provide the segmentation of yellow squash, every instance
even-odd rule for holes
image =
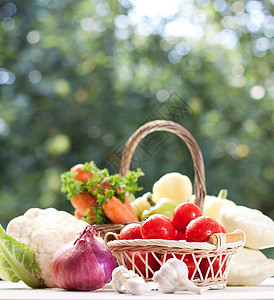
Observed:
[[[153,195],[153,199],[156,203],[162,198],[168,198],[175,202],[177,205],[183,202],[192,201],[192,184],[190,179],[185,175],[175,172],[171,172],[173,173],[168,173],[161,177],[158,181],[154,183],[152,191]]]
[[[217,197],[207,195],[205,198],[203,208],[203,215],[208,216],[217,220],[217,222],[218,222],[223,225],[223,223],[220,216],[220,210],[223,206],[227,205],[231,206],[235,206],[236,205],[233,201],[226,199],[227,195],[227,190],[223,189],[222,189]]]

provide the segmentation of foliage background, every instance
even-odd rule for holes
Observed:
[[[106,0],[56,1],[52,0],[20,1],[0,1],[0,208],[0,222],[5,226],[10,219],[23,213],[30,207],[54,207],[71,212],[72,208],[66,198],[60,191],[60,175],[75,164],[92,160],[101,168],[108,167],[113,174],[119,170],[119,157],[127,139],[133,131],[148,120],[159,119],[174,120],[187,128],[197,140],[204,156],[208,194],[217,195],[221,188],[227,188],[229,198],[239,204],[258,209],[274,219],[273,190],[274,169],[273,164],[274,79],[273,66],[273,1],[180,0],[175,8],[171,6],[162,11],[163,15],[138,16],[133,3],[126,0],[114,1]],[[140,166],[147,175],[139,181],[146,191],[150,191],[153,183],[166,172],[178,171],[187,175],[193,180],[193,165],[187,148],[177,137],[166,133],[155,133],[152,138],[142,141],[132,163],[132,169]],[[160,3],[151,0],[152,9]]]

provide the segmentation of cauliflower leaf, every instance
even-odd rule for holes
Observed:
[[[39,276],[40,270],[36,262],[36,255],[32,249],[27,245],[23,243],[8,235],[0,224],[0,278],[13,282],[17,282],[21,280],[29,286],[33,288],[41,288],[45,287],[43,280]]]

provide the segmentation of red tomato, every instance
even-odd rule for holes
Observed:
[[[167,216],[163,215],[161,216],[167,220],[167,221],[171,222],[171,219]]]
[[[127,268],[130,270],[134,270],[134,272],[146,278],[149,278],[153,276],[153,274],[147,267],[147,273],[146,270],[146,265],[149,265],[151,269],[155,272],[160,269],[160,264],[153,255],[152,253],[148,252],[147,255],[147,263],[145,263],[144,263],[140,257],[141,256],[145,262],[146,262],[146,253],[144,252],[135,252],[133,253],[128,253],[130,259],[134,260],[135,269],[133,268],[133,264],[128,259],[126,262]],[[137,267],[140,271],[140,272],[135,268]],[[159,254],[157,257],[159,258]]]
[[[141,228],[141,234],[143,239],[159,239],[174,240],[175,238],[175,230],[172,224],[167,218],[160,214],[154,214],[149,217],[143,221]]]
[[[83,171],[83,166],[85,165],[81,164],[78,164],[74,166],[69,170],[73,173],[76,173],[75,179],[81,181],[85,183],[87,183],[89,179],[92,179],[93,175],[92,173]]]
[[[202,259],[199,266],[202,274],[204,277],[207,276],[207,278],[213,277],[217,275],[217,272],[218,274],[218,276],[221,274],[220,272],[223,274],[225,270],[226,266],[226,262],[223,262],[224,258],[225,260],[225,255],[223,255],[221,260],[220,261],[220,256],[216,257],[213,263],[212,262],[214,258],[213,257],[205,258]],[[212,270],[210,266],[209,259],[212,265]],[[221,267],[221,271],[220,270],[219,274],[218,272]],[[213,269],[213,273],[212,275],[212,271]],[[210,268],[209,272],[208,270]],[[208,274],[207,273],[208,271]]]
[[[121,240],[138,239],[142,239],[141,233],[140,228],[141,230],[141,224],[137,223],[131,223],[122,228],[121,232],[120,230],[119,239]]]
[[[178,205],[173,212],[172,223],[175,229],[183,233],[185,233],[186,226],[188,225],[190,221],[200,216],[202,216],[202,212],[200,208],[196,205],[192,203],[187,202],[183,202]]]
[[[195,263],[191,254],[186,254],[183,260],[183,262],[187,265],[188,271],[188,277],[190,280],[192,276],[195,271],[196,265],[195,267]],[[168,254],[167,253],[165,262],[170,259],[174,257],[172,254]],[[180,260],[182,260],[181,259],[183,255],[177,254],[175,254],[175,257]],[[160,260],[161,260],[162,263],[164,260],[164,255],[162,255]]]
[[[223,229],[222,228],[221,226],[216,220],[206,216],[201,216],[193,220],[187,225],[185,233],[186,237],[186,241],[191,242],[201,242],[208,241],[211,235],[217,233],[221,233]]]
[[[187,239],[185,238],[185,234],[180,232],[181,231],[177,231],[176,229],[175,234],[175,240],[183,240]]]

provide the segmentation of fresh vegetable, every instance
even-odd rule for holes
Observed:
[[[95,225],[89,225],[77,236],[76,240],[70,242],[62,246],[54,255],[51,261],[50,268],[51,276],[58,287],[68,290],[77,290],[90,291],[98,289],[104,286],[108,282],[111,277],[112,272],[116,266],[115,258],[111,251],[103,244],[96,240],[95,236],[98,232]]]
[[[129,221],[138,221],[138,218],[129,203],[128,199],[125,199],[125,203],[121,202],[117,197],[113,196],[112,197],[106,200],[102,207],[104,212],[108,218],[109,219],[114,223],[123,223]]]
[[[141,234],[143,239],[159,239],[174,240],[175,238],[175,230],[168,217],[158,214],[154,214],[149,217],[145,220],[143,222],[141,228]]]
[[[93,174],[91,172],[87,172],[83,170],[84,166],[83,164],[78,164],[74,166],[70,169],[71,174],[72,173],[76,175],[75,176],[74,178],[79,181],[85,182],[86,183],[91,179],[93,178]]]
[[[166,216],[170,218],[172,217],[173,212],[176,207],[176,206],[175,202],[167,198],[162,198],[157,202],[156,203],[152,201],[152,205],[149,209],[145,209],[142,214],[141,219],[143,220],[148,217],[154,214],[161,214]]]
[[[175,240],[183,240],[187,239],[185,238],[185,234],[180,232],[180,231],[175,230]]]
[[[185,175],[175,172],[171,172],[173,173],[168,173],[161,177],[158,181],[154,183],[152,191],[153,195],[153,200],[157,202],[162,198],[168,198],[174,201],[177,205],[183,202],[191,201],[192,195],[192,184],[189,178]]]
[[[237,229],[241,229],[246,233],[246,238],[245,247],[253,249],[261,249],[270,247],[274,247],[274,224],[273,220],[258,210],[242,206],[225,206],[221,208],[220,212],[220,216],[225,228],[229,233]]]
[[[123,265],[117,267],[113,270],[112,275],[111,285],[113,289],[117,292],[122,293],[129,293],[135,295],[140,295],[151,290],[148,283],[140,276],[131,270],[126,269]]]
[[[210,236],[216,233],[225,233],[224,230],[225,230],[216,220],[206,216],[200,216],[190,221],[186,228],[185,234],[186,238],[186,241],[191,242],[204,242],[209,240]]]
[[[237,286],[241,285],[246,286],[254,286],[261,283],[261,282],[270,277],[274,276],[274,259],[268,259],[263,253],[258,250],[249,249],[244,247],[232,256],[231,263],[227,279],[228,281],[228,285],[232,286],[236,285]]]
[[[82,214],[77,210],[74,211],[74,216],[78,219],[83,219],[84,217],[84,215]],[[90,211],[89,212],[90,214]]]
[[[141,217],[144,210],[148,209],[151,207],[152,199],[153,198],[152,193],[148,192],[146,193],[140,197],[136,198],[135,200],[131,202],[131,205],[134,211],[139,219],[139,220],[143,219]]]
[[[39,268],[41,272],[38,275],[44,282],[47,287],[57,287],[50,274],[50,264],[52,257],[57,250],[66,243],[74,239],[77,234],[83,230],[87,225],[87,223],[81,220],[76,219],[75,217],[64,211],[59,211],[53,208],[48,208],[43,210],[38,208],[32,208],[27,210],[24,215],[15,218],[10,221],[7,226],[7,234],[11,236],[15,239],[29,246],[23,249],[29,249],[20,253],[21,249],[17,247],[16,241],[11,239],[10,246],[19,251],[13,254],[20,259],[27,259],[23,262],[29,265],[29,271],[33,270],[33,274],[37,274]],[[28,250],[31,249],[36,255],[37,266],[29,259]],[[10,263],[16,264],[15,257],[10,258]]]
[[[67,198],[69,199],[77,212],[74,214],[80,217],[84,215],[83,219],[89,223],[103,224],[112,222],[117,223],[121,216],[121,214],[124,214],[123,222],[126,221],[138,220],[132,208],[129,208],[129,198],[137,191],[141,190],[137,183],[139,177],[145,174],[138,168],[136,172],[132,171],[129,171],[126,176],[122,177],[118,174],[110,175],[107,169],[99,169],[93,161],[83,164],[79,164],[71,168],[71,170],[62,174],[61,179],[62,184],[61,191],[67,194]],[[115,209],[112,205],[110,213],[107,209],[108,205],[103,208],[106,203],[114,197],[120,201],[118,203],[115,199],[115,203],[125,204],[128,208],[132,210],[130,214],[120,211],[122,206],[118,205]],[[78,198],[84,192],[85,198]],[[87,194],[90,196],[88,200]]]
[[[131,270],[145,278],[152,277],[153,273],[152,272],[158,271],[160,267],[159,258],[160,260],[160,255],[150,252],[134,252],[132,253],[128,253],[129,259],[127,259],[126,263],[127,269]]]
[[[223,189],[221,189],[217,197],[213,196],[206,195],[204,200],[203,211],[203,215],[208,216],[216,220],[218,223],[223,225],[220,216],[220,210],[224,205],[236,206],[235,202],[232,201],[227,199],[227,190]]]
[[[189,223],[192,220],[200,216],[202,216],[202,212],[200,208],[196,205],[193,203],[187,202],[183,202],[178,205],[175,209],[173,213],[172,219],[172,223],[175,229],[181,233],[185,233],[186,227]]]
[[[128,224],[122,228],[119,235],[119,239],[121,240],[138,239],[142,239],[141,233],[140,228],[141,230],[141,224],[139,223],[130,223],[132,224]]]
[[[199,294],[202,294],[205,290],[205,288],[197,287],[193,282],[188,279],[188,269],[186,264],[182,261],[176,258],[171,258],[165,263],[161,266],[160,270],[156,271],[152,279],[156,283],[159,290],[164,293],[173,293],[177,291],[186,290]]]
[[[41,288],[45,287],[43,280],[40,275],[40,270],[37,264],[36,260],[36,256],[33,250],[27,245],[6,234],[5,230],[4,230],[0,224],[0,278],[13,282],[17,282],[21,280],[29,286],[33,288]]]
[[[176,258],[184,262],[186,265],[188,269],[188,278],[191,279],[194,273],[196,268],[195,263],[191,254],[182,255],[180,254],[163,254],[160,259],[162,263],[164,263],[170,259],[175,257]]]
[[[72,205],[76,210],[80,217],[81,218],[83,218],[86,213],[89,215],[90,219],[93,219],[94,217],[94,211],[90,208],[97,204],[96,200],[90,193],[86,192],[82,192],[77,195],[76,195],[71,198],[71,203]]]
[[[226,256],[224,255],[219,255],[221,256],[210,257],[202,258],[202,259],[199,266],[202,274],[204,278],[213,278],[217,276],[220,276],[220,271],[223,275],[225,270],[227,261],[226,260]]]

